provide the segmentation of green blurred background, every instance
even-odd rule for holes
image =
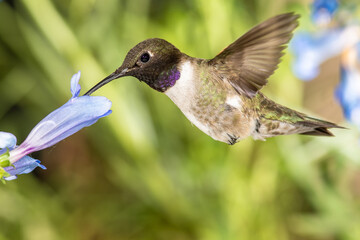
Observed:
[[[298,110],[342,124],[350,130],[334,130],[336,138],[321,138],[301,136],[281,136],[264,142],[247,139],[233,146],[214,141],[191,124],[165,95],[156,92],[132,78],[124,78],[102,88],[94,95],[104,95],[113,102],[112,114],[51,148],[34,154],[49,169],[36,171],[0,186],[0,240],[107,239],[181,239],[317,240],[360,240],[360,155],[358,133],[354,127],[345,123],[339,105],[334,99],[334,88],[338,82],[338,58],[331,59],[322,66],[322,72],[318,78],[306,84],[295,78],[291,71],[291,55],[287,54],[263,91],[272,99]],[[80,69],[82,72],[81,83],[83,92],[117,68],[130,48],[146,38],[157,37],[166,39],[191,56],[210,58],[254,25],[276,14],[291,11],[302,14],[300,30],[310,28],[310,1],[292,0],[269,1],[265,0],[189,0],[179,1],[157,0],[15,0],[0,2],[0,130],[11,132],[18,137],[18,143],[22,142],[38,121],[70,99],[70,77]]]

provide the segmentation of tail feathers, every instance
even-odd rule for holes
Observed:
[[[299,133],[300,134],[304,135],[321,136],[334,136],[333,133],[328,130],[328,128],[340,128],[344,129],[344,127],[339,126],[333,123],[318,119],[306,116],[304,121],[300,121],[296,123],[299,124],[304,127],[312,128],[312,130]]]
[[[256,139],[263,139],[279,135],[297,134],[317,136],[334,136],[329,130],[329,128],[344,128],[342,127],[330,122],[310,117],[303,113],[299,112],[278,104],[267,98],[259,92],[256,99],[259,101],[258,106],[258,114],[259,116],[253,136]]]
[[[326,128],[324,127],[318,127],[320,128],[315,128],[313,129],[315,130],[301,133],[299,133],[303,135],[320,136],[333,136],[335,135]]]

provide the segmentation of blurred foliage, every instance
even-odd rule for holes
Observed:
[[[360,153],[357,133],[351,125],[348,130],[334,130],[336,138],[322,138],[299,136],[281,136],[264,142],[247,139],[233,146],[214,141],[191,124],[167,97],[130,78],[124,78],[102,88],[95,94],[107,96],[113,103],[113,114],[47,150],[34,154],[48,169],[21,176],[16,180],[0,186],[0,239],[180,239],[216,239],[283,240],[287,239],[346,240],[360,240]],[[78,70],[82,71],[81,84],[84,92],[119,66],[128,50],[137,43],[147,38],[158,37],[166,39],[191,56],[210,58],[254,25],[276,14],[292,11],[302,14],[301,26],[306,27],[310,15],[309,1],[293,0],[266,1],[262,0],[190,0],[178,1],[156,0],[52,0],[11,0],[0,2],[0,130],[15,133],[20,144],[38,121],[69,99],[69,78]],[[264,92],[276,101],[306,112],[303,104],[306,85],[292,76],[290,65],[291,57],[287,54]],[[335,106],[327,105],[321,114],[333,119],[341,119],[340,112],[332,112]],[[327,86],[327,78],[322,78],[322,86]],[[331,72],[331,67],[321,69]]]

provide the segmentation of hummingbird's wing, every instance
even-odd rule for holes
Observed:
[[[292,13],[286,13],[269,19],[253,28],[230,45],[221,52],[214,58],[209,61],[209,64],[215,67],[222,77],[223,80],[227,81],[240,93],[252,98],[267,82],[267,78],[272,75],[280,61],[280,57],[283,55],[282,51],[285,47],[284,44],[288,43],[292,36],[292,32],[298,25],[297,20],[299,16]]]

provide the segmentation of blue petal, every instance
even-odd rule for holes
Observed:
[[[319,68],[322,63],[328,59],[337,55],[343,51],[346,47],[351,45],[355,43],[355,39],[353,36],[353,27],[349,27],[345,29],[332,29],[327,31],[315,33],[304,32],[296,34],[293,39],[290,45],[290,49],[295,56],[295,60],[293,64],[293,69],[294,73],[298,78],[306,81],[315,78],[319,72]]]
[[[336,10],[338,9],[339,5],[338,1],[336,0],[316,0],[313,2],[312,9],[312,19],[317,23],[329,23],[333,16]]]
[[[92,125],[100,118],[109,115],[111,112],[111,103],[107,98],[99,96],[82,96],[80,97],[70,99],[67,103],[51,113],[38,123],[30,133],[27,138],[16,150],[27,149],[23,152],[25,155],[31,152],[38,151],[47,148],[68,137],[85,127]]]
[[[14,163],[14,167],[6,167],[4,168],[6,172],[7,172],[12,176],[8,177],[4,177],[5,180],[12,180],[17,178],[17,175],[22,174],[26,174],[31,172],[37,167],[39,167],[43,169],[46,169],[46,167],[40,164],[40,161],[35,159],[28,156],[26,156],[22,158]]]
[[[347,120],[360,127],[360,69],[358,64],[360,59],[359,51],[360,47],[359,43],[351,48],[349,48],[342,54],[341,59],[341,81],[336,90],[335,94],[341,105],[343,109],[344,115]]]
[[[339,4],[337,0],[315,0],[313,3],[312,7],[314,12],[317,12],[323,10],[328,12],[332,14],[338,9]]]
[[[0,149],[8,148],[11,149],[15,147],[17,141],[16,137],[12,134],[11,133],[3,132],[0,131]]]
[[[352,69],[341,66],[341,81],[336,90],[335,94],[341,105],[343,109],[344,114],[347,120],[354,123],[359,123],[360,119],[355,118],[354,112],[358,114],[360,107],[360,71],[356,69]]]
[[[71,79],[71,91],[73,98],[76,97],[78,97],[81,89],[81,87],[79,83],[80,75],[81,77],[81,73],[79,70],[78,73],[74,74]]]

